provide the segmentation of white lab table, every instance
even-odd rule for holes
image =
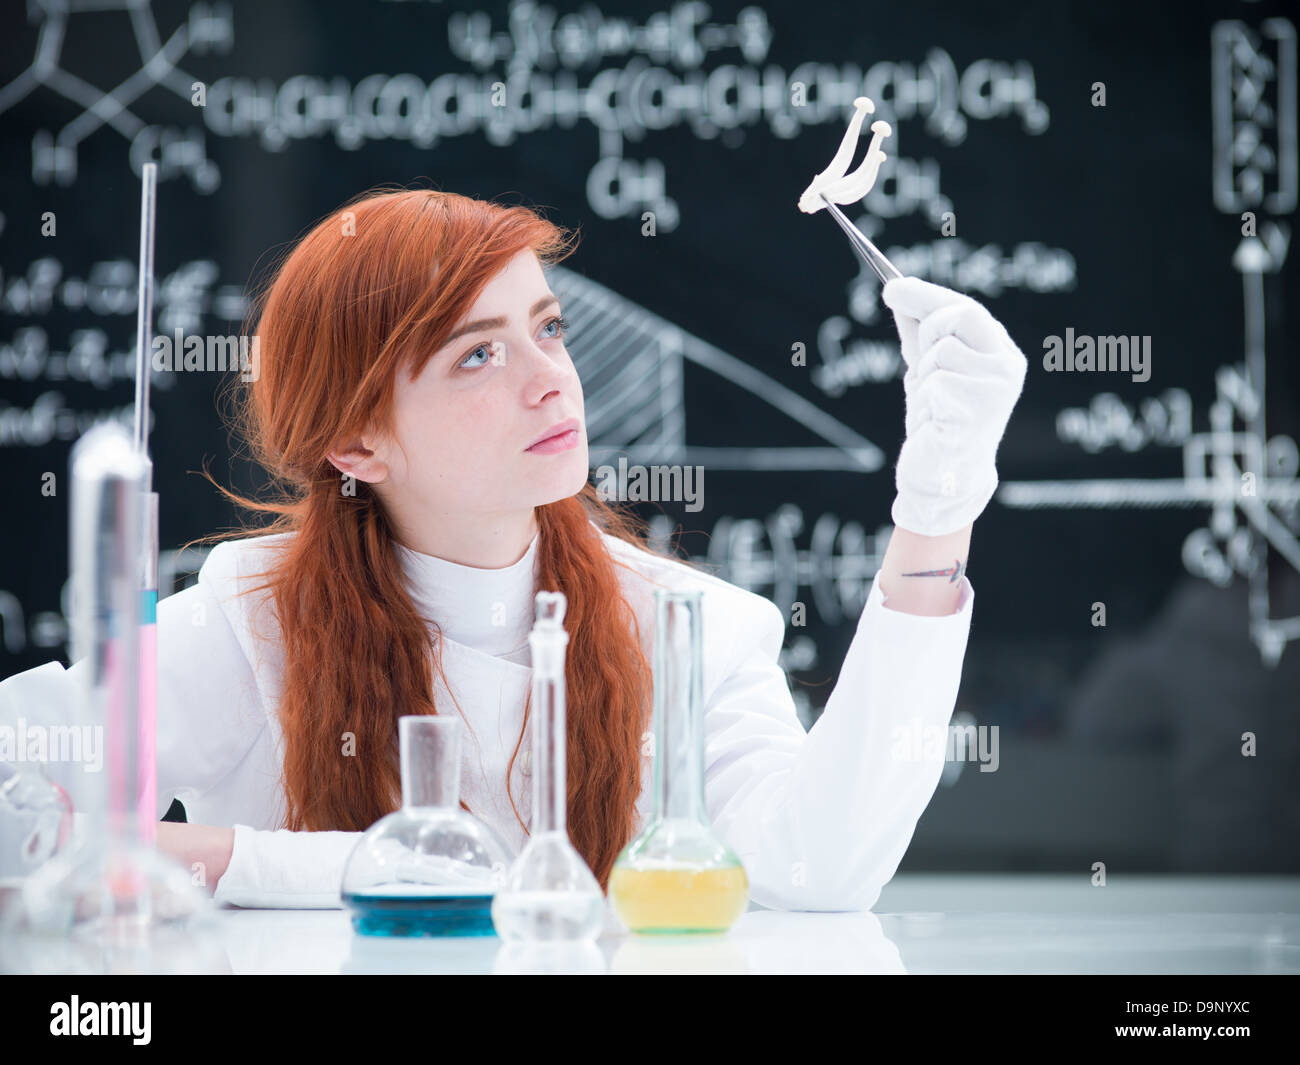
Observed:
[[[531,952],[510,946],[494,936],[448,939],[370,937],[354,934],[346,910],[217,910],[206,950],[186,949],[181,966],[143,964],[133,971],[199,971],[241,974],[394,974],[555,972],[783,974],[787,973],[1252,974],[1300,974],[1300,877],[1113,876],[1105,887],[1093,887],[1086,872],[1080,875],[899,874],[885,889],[873,912],[839,914],[772,911],[751,907],[727,935],[702,937],[643,937],[626,934],[611,917],[605,934],[593,945]],[[77,962],[65,965],[48,956],[29,971],[93,972]],[[114,963],[110,971],[132,971],[130,960]]]

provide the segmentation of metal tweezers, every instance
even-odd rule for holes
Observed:
[[[826,204],[828,211],[848,237],[854,248],[865,262],[871,267],[883,284],[892,279],[901,278],[902,274],[887,258],[846,216],[839,208],[822,193],[821,197]]]

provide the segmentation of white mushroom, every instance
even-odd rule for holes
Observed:
[[[866,115],[875,112],[874,104],[869,98],[859,97],[854,100],[855,111],[837,152],[828,167],[817,175],[801,195],[798,202],[799,209],[807,213],[814,213],[826,207],[824,198],[838,204],[848,204],[856,202],[865,196],[874,185],[880,166],[888,156],[879,148],[880,140],[893,134],[891,126],[881,119],[873,122],[871,128],[873,135],[865,157],[859,167],[851,175],[846,173],[856,147],[861,126]]]

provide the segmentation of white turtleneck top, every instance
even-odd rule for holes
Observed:
[[[937,618],[887,609],[875,578],[835,687],[811,731],[800,723],[779,656],[784,636],[784,617],[771,600],[604,534],[628,603],[637,614],[646,661],[653,661],[654,587],[694,588],[703,591],[705,798],[709,821],[747,867],[752,902],[795,911],[869,909],[894,873],[941,776],[945,743],[911,741],[945,732],[955,704],[975,595],[966,576],[956,612]],[[216,900],[240,906],[337,907],[343,865],[361,833],[277,830],[284,809],[280,781],[283,738],[277,713],[283,654],[273,610],[258,594],[235,597],[248,577],[266,567],[282,535],[222,543],[210,551],[195,585],[158,602],[158,816],[178,797],[192,823],[234,826],[233,856],[214,893]],[[538,537],[516,563],[500,569],[479,569],[398,547],[413,599],[423,616],[442,630],[442,668],[451,690],[435,675],[434,702],[440,712],[456,703],[469,727],[462,745],[461,799],[519,852],[532,811],[526,734],[511,768],[532,680],[527,636],[532,624]],[[0,682],[0,723],[64,724],[77,720],[76,686],[84,669],[53,662]],[[46,770],[76,801],[85,776],[79,765],[48,762]],[[652,772],[647,761],[634,824],[638,831],[652,812]]]
[[[527,668],[531,659],[527,639],[533,625],[537,554],[540,532],[534,536],[520,560],[509,566],[497,569],[469,567],[397,545],[397,551],[407,575],[412,601],[424,617],[437,624],[444,638]]]

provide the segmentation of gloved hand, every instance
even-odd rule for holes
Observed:
[[[996,451],[1024,382],[1028,362],[1001,324],[980,303],[965,295],[913,276],[890,280],[882,289],[883,302],[893,311],[907,368],[904,378],[906,436],[896,468],[897,495],[890,510],[895,525],[925,536],[940,536],[960,529],[980,515],[997,488]]]

